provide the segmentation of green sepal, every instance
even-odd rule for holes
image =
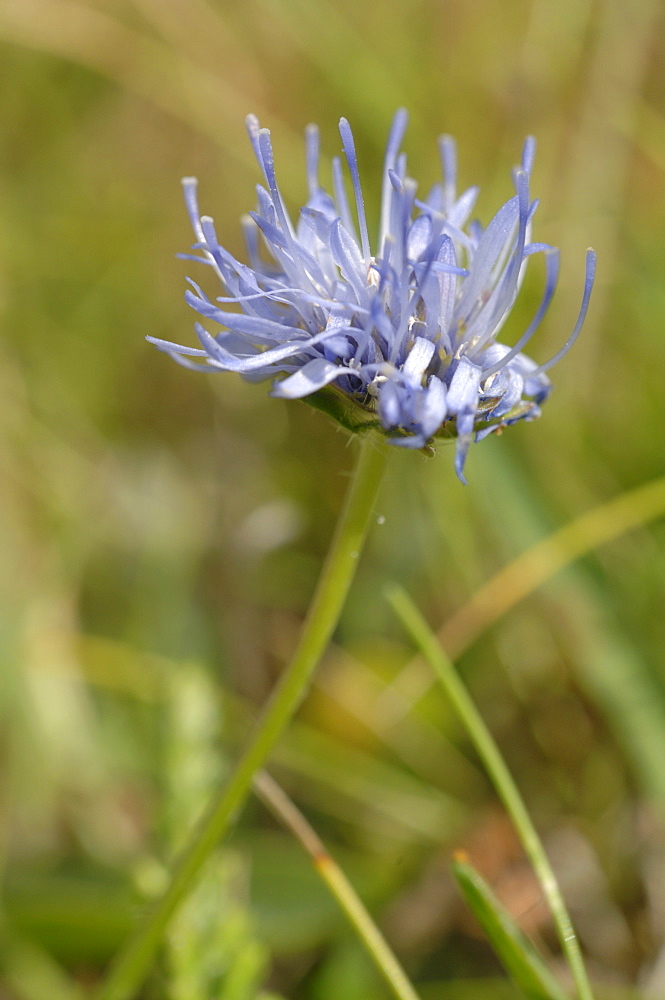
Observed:
[[[381,425],[374,410],[359,400],[349,396],[334,386],[326,386],[312,394],[302,397],[302,401],[328,415],[352,433],[359,433],[374,429],[381,431]]]

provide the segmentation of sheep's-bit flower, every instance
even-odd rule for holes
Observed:
[[[202,348],[195,349],[148,337],[151,342],[188,368],[237,372],[252,380],[276,377],[271,394],[286,399],[305,398],[355,431],[375,425],[396,445],[422,449],[438,437],[457,437],[456,470],[461,479],[469,443],[518,420],[536,418],[552,387],[546,372],[572,347],[586,316],[595,270],[595,253],[588,250],[584,292],[578,320],[570,337],[554,357],[539,366],[521,351],[541,322],[556,288],[559,252],[548,244],[531,242],[531,221],[538,203],[530,200],[529,185],[536,141],[526,139],[520,168],[512,172],[516,194],[501,207],[487,227],[468,221],[479,191],[472,187],[457,196],[455,144],[449,136],[439,139],[443,178],[422,201],[416,197],[417,185],[407,174],[405,155],[399,152],[408,117],[402,109],[395,116],[387,144],[383,172],[380,232],[376,251],[372,254],[353,137],[347,120],[340,120],[340,135],[353,193],[353,205],[347,199],[341,159],[333,159],[333,198],[319,185],[319,135],[315,125],[305,131],[309,199],[293,224],[277,184],[270,134],[250,115],[246,126],[268,188],[258,186],[258,211],[242,219],[250,264],[243,264],[219,244],[212,218],[199,215],[195,178],[183,180],[186,203],[201,255],[191,257],[212,267],[228,293],[212,302],[193,281],[185,299],[202,317],[224,328],[214,336],[198,323],[195,327]],[[497,340],[517,295],[529,256],[544,254],[546,278],[542,300],[530,324],[512,347]]]

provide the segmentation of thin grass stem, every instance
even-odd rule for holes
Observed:
[[[488,629],[521,602],[560,572],[600,547],[665,515],[665,477],[660,477],[609,500],[580,515],[531,546],[512,560],[475,591],[472,597],[446,620],[437,632],[439,641],[451,657],[455,658],[465,651]],[[434,681],[421,659],[417,658],[406,665],[392,683],[386,687],[380,697],[384,728],[405,716],[419,699],[425,696]]]
[[[594,1000],[578,941],[555,875],[543,846],[516,784],[490,732],[436,636],[404,590],[395,584],[386,589],[387,598],[405,628],[436,675],[465,728],[486,768],[492,782],[514,824],[525,851],[531,862],[552,915],[563,953],[570,967],[579,1000]]]
[[[328,852],[324,844],[304,816],[282,789],[265,771],[261,771],[254,777],[254,791],[280,822],[292,832],[312,859],[315,868],[353,927],[362,943],[395,996],[399,1000],[419,1000],[417,993],[390,947],[343,871]]]

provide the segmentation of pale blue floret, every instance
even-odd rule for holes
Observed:
[[[213,267],[226,293],[212,302],[194,281],[185,296],[188,303],[204,320],[219,324],[223,331],[212,336],[200,323],[194,324],[201,346],[197,349],[147,338],[185,366],[199,370],[232,370],[251,380],[274,378],[272,395],[289,399],[304,398],[331,387],[365,413],[375,413],[392,444],[423,449],[438,435],[457,436],[456,469],[461,479],[469,443],[520,419],[535,419],[552,386],[545,372],[567,352],[577,338],[586,315],[595,273],[595,253],[587,251],[585,287],[578,320],[567,342],[551,360],[539,366],[522,352],[547,311],[557,283],[559,258],[556,248],[529,240],[537,202],[530,200],[529,184],[536,144],[532,137],[525,141],[521,166],[513,172],[515,195],[501,207],[486,228],[468,220],[479,191],[473,187],[457,196],[455,144],[449,136],[439,140],[443,177],[423,201],[416,198],[416,184],[406,173],[406,157],[399,152],[407,121],[404,110],[395,115],[384,160],[379,242],[372,254],[352,131],[345,118],[339,123],[342,145],[351,180],[352,205],[346,196],[341,159],[333,160],[333,198],[319,185],[319,135],[315,125],[306,129],[306,159],[309,196],[294,225],[286,210],[276,179],[270,133],[251,115],[247,121],[250,139],[267,186],[257,186],[258,209],[243,220],[249,264],[241,263],[219,244],[212,219],[199,213],[195,178],[183,180],[186,204],[196,238],[194,259]],[[496,340],[516,298],[529,256],[544,254],[546,271],[544,295],[532,321],[512,348]]]

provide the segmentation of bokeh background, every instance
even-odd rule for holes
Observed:
[[[328,156],[339,152],[338,118],[348,116],[355,131],[370,214],[376,220],[382,151],[393,110],[407,106],[409,171],[425,189],[437,178],[436,135],[446,130],[459,139],[461,182],[482,184],[478,215],[484,222],[511,193],[510,173],[527,132],[539,139],[533,190],[542,198],[534,237],[562,247],[561,287],[531,353],[544,361],[564,342],[577,314],[587,244],[599,251],[598,281],[583,338],[554,372],[556,389],[540,422],[516,427],[471,451],[466,488],[455,479],[449,447],[434,460],[396,450],[350,604],[304,708],[275,755],[272,769],[346,870],[426,998],[480,1000],[518,997],[459,898],[450,873],[450,854],[461,847],[566,979],[546,910],[512,830],[450,710],[412,660],[413,650],[383,599],[383,580],[399,579],[438,628],[511,559],[574,519],[626,493],[625,530],[614,507],[589,516],[578,532],[579,560],[567,535],[532,563],[545,578],[553,551],[571,564],[540,587],[519,572],[472,618],[447,631],[463,674],[518,779],[561,879],[601,997],[658,999],[665,995],[665,559],[663,437],[665,350],[665,145],[663,7],[654,0],[487,0],[386,0],[380,5],[338,0],[0,0],[0,311],[2,722],[1,851],[5,889],[0,934],[3,1000],[68,1000],[85,995],[165,877],[165,865],[238,748],[292,649],[354,459],[347,435],[304,404],[269,400],[266,386],[185,372],[144,342],[146,334],[187,343],[193,318],[183,301],[184,277],[196,267],[175,257],[192,243],[178,185],[181,175],[197,174],[203,203],[232,252],[242,254],[238,216],[253,206],[258,173],[242,123],[251,110],[273,129],[280,181],[292,208],[305,197],[302,130],[317,120]],[[298,845],[254,800],[175,925],[144,995],[155,1000],[251,1000],[275,995],[296,1000],[380,1000],[389,995]],[[535,261],[509,329],[517,336],[535,306],[542,276]],[[654,481],[651,507],[629,492]],[[598,547],[593,533],[604,526],[615,540]]]

